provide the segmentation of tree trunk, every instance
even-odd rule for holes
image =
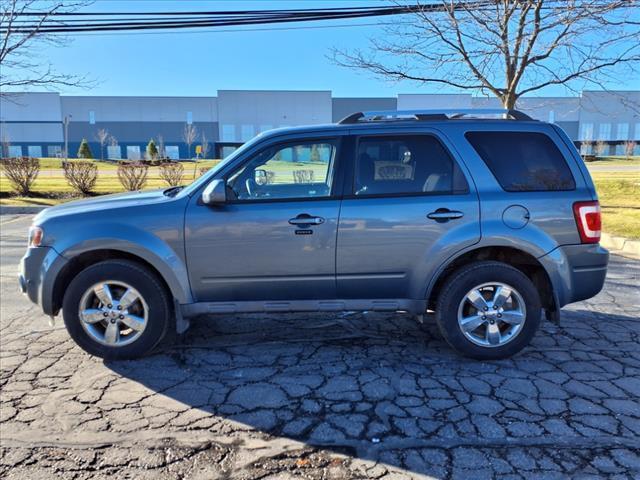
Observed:
[[[501,95],[500,99],[505,109],[515,109],[516,107],[516,103],[517,97],[511,93],[506,93]]]

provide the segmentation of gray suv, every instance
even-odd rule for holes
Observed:
[[[600,210],[591,176],[571,141],[558,126],[534,120],[514,110],[358,112],[333,125],[278,129],[259,135],[190,185],[162,190],[120,194],[64,204],[45,210],[35,218],[29,234],[29,247],[21,263],[20,286],[52,318],[62,311],[66,328],[79,346],[91,354],[110,359],[135,358],[150,352],[170,332],[185,332],[191,318],[212,313],[274,312],[401,311],[420,316],[432,310],[444,338],[458,352],[479,359],[497,359],[516,354],[532,340],[544,312],[547,319],[558,320],[561,306],[592,297],[602,289],[609,255],[600,245]]]

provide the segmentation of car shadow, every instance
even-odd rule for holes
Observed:
[[[219,429],[219,422],[230,422],[276,437],[284,437],[367,460],[377,461],[433,477],[447,476],[444,463],[450,461],[449,450],[461,445],[491,446],[528,437],[553,438],[554,434],[543,426],[550,417],[564,420],[571,436],[571,405],[564,400],[551,411],[539,406],[545,389],[554,389],[554,398],[565,399],[582,395],[574,390],[563,393],[568,378],[583,367],[602,382],[613,381],[611,365],[597,369],[597,358],[634,333],[628,316],[609,315],[610,339],[600,333],[601,318],[589,310],[564,311],[561,325],[545,322],[530,347],[512,359],[484,363],[459,356],[444,343],[430,315],[422,326],[409,315],[369,313],[211,316],[194,321],[191,329],[172,346],[155,355],[137,361],[105,362],[108,368],[151,389],[158,397],[153,404],[161,405],[163,396],[182,403],[192,412],[192,420],[182,426],[191,429]]]

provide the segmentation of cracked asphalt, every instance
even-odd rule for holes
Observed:
[[[1,280],[0,371],[0,478],[140,478],[328,479],[483,478],[517,479],[522,478],[640,478],[640,262],[613,255],[605,290],[596,298],[564,308],[560,326],[545,321],[530,347],[511,360],[480,362],[459,357],[445,345],[430,317],[421,326],[407,316],[379,314],[214,316],[198,321],[179,342],[148,358],[129,362],[105,362],[87,355],[75,346],[60,323],[50,329],[45,316],[18,293],[16,275],[30,217],[0,217]]]

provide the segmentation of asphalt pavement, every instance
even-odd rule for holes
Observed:
[[[183,338],[154,355],[138,361],[106,362],[89,356],[75,346],[60,323],[50,328],[44,315],[18,292],[16,277],[19,259],[25,248],[29,216],[1,216],[0,221],[0,478],[129,478],[162,480],[172,478],[309,479],[516,478],[640,478],[640,262],[613,255],[605,289],[596,298],[563,308],[560,325],[544,322],[532,345],[511,360],[480,362],[459,357],[444,344],[430,317],[421,326],[408,316],[397,314],[352,314],[222,315],[199,319]]]

